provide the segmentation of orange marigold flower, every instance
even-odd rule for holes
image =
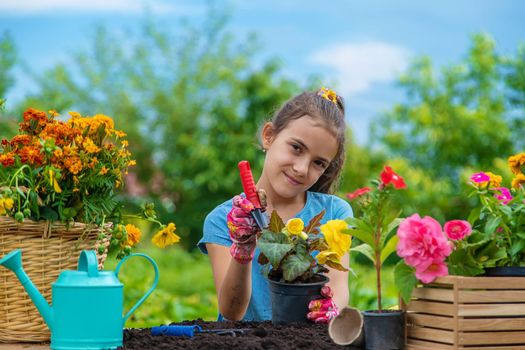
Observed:
[[[42,164],[42,153],[41,155],[40,149],[32,146],[24,146],[18,153],[20,157],[20,159],[22,163],[31,164]]]
[[[508,163],[509,167],[513,174],[517,175],[522,172],[521,171],[521,167],[525,165],[525,153],[519,153],[508,158]]]
[[[103,175],[104,175],[109,171],[104,165],[100,171],[100,174]]]
[[[13,152],[7,152],[9,153],[1,154],[0,155],[0,162],[4,167],[8,167],[9,166],[14,165],[15,161],[14,154]]]
[[[139,228],[134,225],[128,223],[125,227],[126,229],[128,241],[127,239],[127,245],[132,246],[139,242],[141,238],[141,232]]]
[[[130,160],[127,165],[128,166],[135,166],[137,164],[136,161],[137,160]]]
[[[76,175],[77,174],[81,171],[82,171],[82,164],[79,158],[76,158],[68,168],[71,173]]]
[[[516,175],[512,181],[512,187],[518,189],[524,185],[525,185],[525,175],[522,173],[520,173]]]
[[[127,136],[128,135],[124,132],[119,130],[114,130],[114,133],[118,138],[122,138]]]
[[[20,146],[26,146],[32,143],[32,137],[29,135],[22,134],[24,135],[22,135],[17,135],[12,138],[10,142],[11,146],[16,149],[21,148]]]
[[[96,145],[95,144],[91,138],[86,138],[82,144],[84,149],[89,153],[96,153],[100,151],[100,148]]]

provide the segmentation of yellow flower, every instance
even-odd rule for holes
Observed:
[[[319,264],[323,265],[327,263],[327,261],[330,261],[335,263],[340,264],[340,258],[341,258],[337,253],[330,250],[325,250],[316,255],[316,258]]]
[[[324,98],[332,102],[337,104],[337,95],[333,90],[323,87],[322,87],[319,92],[319,95]]]
[[[91,138],[86,138],[82,144],[87,153],[96,153],[100,151],[100,148],[97,146],[95,144],[92,140]]]
[[[14,204],[14,200],[11,198],[7,198],[3,199],[3,205],[6,210],[11,210]]]
[[[105,175],[108,171],[108,170],[104,165],[100,171],[100,174],[103,175]]]
[[[132,246],[139,242],[141,238],[141,232],[139,228],[134,225],[130,224],[128,224],[124,227],[126,228],[128,240],[127,241],[127,245]]]
[[[341,232],[349,227],[344,220],[329,220],[327,223],[320,226],[320,229],[324,236],[325,240],[329,246],[329,250],[337,254],[338,257],[342,257],[350,248],[351,244],[351,236],[347,234]]]
[[[509,167],[512,172],[515,176],[522,172],[521,171],[521,167],[525,164],[525,153],[519,153],[509,157],[508,161]]]
[[[305,240],[309,237],[308,236],[303,230],[304,230],[304,224],[302,220],[298,218],[293,218],[289,220],[288,220],[285,227],[285,232],[289,234],[289,235],[293,235],[298,236]]]
[[[514,178],[512,181],[512,187],[518,189],[523,185],[525,184],[525,175],[521,173],[518,173]]]
[[[169,223],[168,226],[157,232],[152,239],[152,242],[157,246],[161,248],[163,248],[169,245],[176,243],[180,241],[180,238],[175,232],[176,227],[174,223]]]
[[[136,160],[130,160],[127,165],[130,166],[135,166],[136,164]]]

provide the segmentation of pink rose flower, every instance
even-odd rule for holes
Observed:
[[[435,260],[429,260],[423,265],[417,266],[415,275],[421,282],[426,283],[430,283],[434,281],[437,277],[444,276],[448,275],[448,268],[445,263],[442,259],[437,259]]]
[[[428,216],[421,218],[418,214],[414,214],[402,221],[398,229],[397,234],[399,238],[399,242],[396,248],[397,254],[404,259],[407,264],[416,268],[421,266],[425,269],[434,261],[439,260],[444,261],[447,256],[451,254],[452,248],[441,228],[441,225],[434,219]]]
[[[453,220],[446,222],[444,226],[444,230],[447,236],[452,240],[461,240],[468,236],[472,233],[472,229],[470,223],[464,220]]]

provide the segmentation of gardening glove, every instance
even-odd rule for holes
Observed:
[[[308,320],[312,321],[316,323],[323,323],[327,324],[333,318],[340,314],[335,303],[332,298],[333,296],[333,292],[329,286],[324,286],[321,290],[321,295],[325,298],[313,300],[308,304],[309,311],[307,315]]]
[[[241,264],[245,264],[253,260],[256,243],[257,234],[260,234],[260,229],[257,225],[251,213],[254,208],[254,204],[247,199],[239,195],[234,197],[232,201],[233,203],[232,208],[227,216],[227,222],[229,235],[233,243],[230,249],[230,253],[233,258]],[[263,210],[266,206],[266,197],[263,190],[258,190],[259,197]]]

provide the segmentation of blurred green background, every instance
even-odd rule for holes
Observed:
[[[127,180],[127,192],[122,194],[127,210],[134,213],[144,201],[154,201],[163,222],[174,221],[182,239],[179,245],[162,250],[150,245],[151,232],[147,232],[135,251],[146,252],[158,262],[161,272],[161,281],[156,291],[133,316],[127,326],[138,327],[197,318],[212,320],[217,317],[217,302],[208,258],[196,251],[195,244],[201,236],[204,216],[217,205],[240,191],[236,162],[249,158],[256,177],[264,160],[255,136],[258,128],[282,102],[305,89],[316,89],[330,79],[317,75],[298,81],[285,74],[286,68],[278,58],[265,58],[255,40],[239,40],[228,30],[228,16],[224,11],[211,10],[201,23],[185,22],[177,32],[164,28],[150,18],[141,22],[124,43],[103,25],[95,29],[91,46],[88,50],[71,55],[71,64],[58,63],[43,71],[33,72],[34,84],[24,97],[15,103],[5,103],[0,115],[0,135],[8,139],[15,133],[23,111],[29,107],[45,110],[55,109],[65,116],[70,109],[88,115],[103,113],[114,118],[116,127],[128,133],[132,152],[138,164]],[[407,216],[415,212],[433,216],[441,221],[466,217],[474,203],[467,196],[466,180],[471,173],[483,170],[502,174],[508,187],[510,175],[506,163],[507,156],[525,149],[525,46],[516,47],[510,52],[500,53],[496,42],[486,32],[471,35],[462,58],[437,68],[430,57],[416,57],[398,78],[397,91],[402,98],[379,115],[372,125],[368,142],[363,145],[354,141],[351,119],[348,130],[347,159],[339,192],[340,196],[368,184],[369,179],[378,175],[384,164],[390,164],[406,181],[409,188],[396,197],[396,206]],[[364,259],[352,257],[352,267],[357,275],[350,277],[351,305],[364,309],[373,308],[375,300],[375,279]],[[151,267],[135,257],[123,269],[121,275],[126,287],[126,303],[128,309],[147,289],[153,278]],[[22,59],[17,52],[17,43],[7,31],[0,35],[0,97],[6,96],[15,83],[15,69]],[[383,274],[385,306],[398,304],[391,280],[392,258]],[[113,268],[117,262],[111,257],[107,262],[107,268]]]

